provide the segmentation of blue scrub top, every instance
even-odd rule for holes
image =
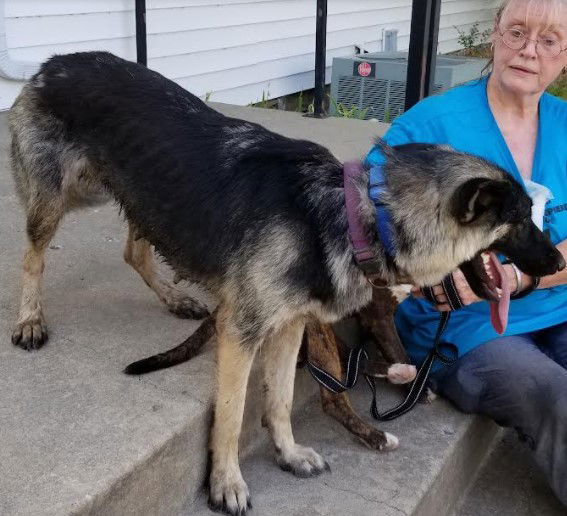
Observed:
[[[483,157],[501,166],[523,184],[523,180],[489,107],[486,90],[488,77],[452,89],[441,95],[428,97],[394,120],[384,138],[390,146],[413,142],[447,144],[458,150]],[[539,102],[539,126],[531,180],[549,188],[555,197],[546,204],[543,227],[555,244],[567,238],[567,103],[545,92]],[[567,321],[567,284],[555,287],[537,290],[524,298],[511,301],[508,324],[505,336],[521,334],[552,326]],[[396,314],[396,323],[401,338],[414,362],[420,364],[431,348],[440,315],[429,302],[409,297],[399,307]],[[487,341],[499,337],[491,325],[488,302],[478,302],[454,312],[442,340],[454,344],[458,349],[460,356]],[[380,160],[380,151],[374,147],[365,158],[371,166]]]

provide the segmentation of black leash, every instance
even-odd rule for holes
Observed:
[[[372,244],[362,226],[358,212],[360,200],[360,196],[354,181],[363,175],[363,165],[359,162],[346,162],[343,167],[345,202],[349,237],[352,243],[356,265],[366,274],[371,284],[376,287],[370,277],[377,272],[376,265],[377,257],[372,249]],[[442,354],[440,338],[446,327],[450,317],[450,312],[441,312],[433,348],[420,368],[405,400],[397,406],[381,414],[377,408],[375,378],[364,374],[372,393],[371,415],[376,419],[383,421],[394,419],[411,410],[423,394],[435,359],[439,359],[447,365],[455,361],[457,353],[455,349],[452,357]],[[369,196],[376,206],[376,224],[378,236],[387,257],[391,258],[395,253],[395,247],[392,238],[392,226],[390,217],[384,205],[380,200],[385,187],[384,172],[385,157],[381,154],[376,164],[369,169]],[[348,357],[346,374],[344,383],[307,360],[308,369],[317,382],[332,392],[338,394],[353,387],[357,382],[361,357],[369,358],[361,343],[357,348],[351,350]],[[463,307],[451,274],[441,282],[451,310]],[[421,288],[427,299],[437,304],[432,287]]]
[[[389,421],[397,418],[411,410],[419,400],[427,386],[428,381],[435,358],[447,365],[452,364],[456,359],[455,353],[451,356],[445,355],[441,350],[442,345],[440,340],[450,318],[451,311],[440,312],[440,318],[434,342],[434,346],[419,369],[406,397],[400,404],[382,413],[378,411],[376,399],[376,393],[375,378],[365,375],[365,378],[372,391],[372,402],[370,410],[372,416],[379,421]]]
[[[442,344],[440,340],[450,318],[450,311],[440,312],[440,318],[434,342],[434,346],[419,369],[415,378],[404,401],[383,413],[379,412],[377,407],[375,377],[364,375],[367,382],[372,392],[372,401],[370,412],[373,417],[380,421],[387,421],[392,420],[404,414],[413,408],[422,395],[426,387],[433,363],[437,359],[449,366],[456,360],[456,350],[453,348],[453,356],[448,356],[441,351]],[[349,352],[346,374],[344,383],[340,381],[322,369],[316,366],[307,360],[308,369],[317,382],[332,392],[338,394],[351,388],[357,383],[361,356],[369,357],[361,344]]]

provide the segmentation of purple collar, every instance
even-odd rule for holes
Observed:
[[[369,240],[369,237],[362,226],[359,215],[360,195],[356,182],[364,172],[363,164],[359,161],[354,162],[345,162],[343,168],[345,201],[348,224],[348,231],[353,247],[355,261],[365,274],[370,275],[378,273],[378,257],[372,248],[373,240]],[[372,199],[376,207],[376,220],[377,232],[387,255],[391,257],[394,253],[391,235],[389,215],[384,208],[374,196],[379,195],[381,188],[375,189],[381,186],[372,182],[371,186],[374,190]],[[373,177],[378,173],[373,171]]]

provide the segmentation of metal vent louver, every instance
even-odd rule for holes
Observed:
[[[368,107],[364,117],[366,119],[375,118],[381,120],[384,118],[387,103],[388,81],[379,79],[375,80],[371,79],[365,79],[361,106]]]
[[[349,107],[352,105],[359,106],[360,102],[361,83],[363,79],[359,77],[345,76],[341,76],[339,79],[339,87],[338,91],[337,102]]]

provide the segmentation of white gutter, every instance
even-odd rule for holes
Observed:
[[[0,77],[15,80],[24,80],[28,79],[39,70],[40,63],[29,62],[12,60],[9,55],[6,38],[5,21],[5,0],[0,0]]]

